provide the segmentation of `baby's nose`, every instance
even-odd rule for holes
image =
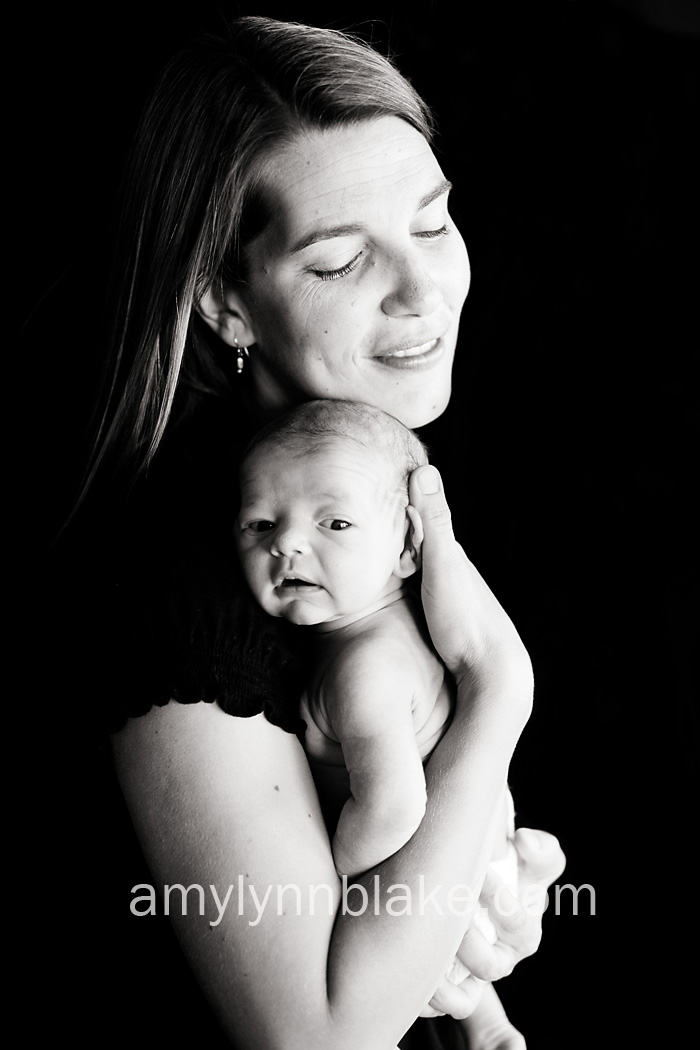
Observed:
[[[271,549],[274,556],[290,556],[294,554],[305,554],[309,549],[309,543],[305,531],[290,524],[280,527],[276,530]]]

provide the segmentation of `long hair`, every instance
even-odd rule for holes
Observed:
[[[174,57],[165,68],[144,113],[125,174],[122,211],[116,249],[107,359],[96,425],[96,439],[82,494],[106,461],[126,468],[134,478],[146,469],[159,447],[177,396],[178,412],[185,414],[204,393],[225,395],[229,386],[210,334],[193,309],[204,292],[216,282],[236,283],[244,277],[245,243],[265,226],[258,189],[263,163],[273,150],[306,128],[325,129],[386,115],[402,117],[430,141],[433,126],[426,105],[390,62],[361,40],[340,32],[258,17],[244,17],[233,21],[223,35],[205,35]]]

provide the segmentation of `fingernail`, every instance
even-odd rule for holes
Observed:
[[[429,465],[422,468],[418,477],[418,484],[422,493],[427,495],[439,493],[440,485],[440,477],[436,468]]]

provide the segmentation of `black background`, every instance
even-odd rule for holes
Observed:
[[[15,269],[22,314],[40,334],[22,363],[25,391],[40,388],[39,443],[30,456],[29,476],[41,507],[39,532],[48,536],[67,504],[96,355],[90,339],[90,303],[99,286],[120,167],[143,102],[164,59],[199,28],[215,28],[226,15],[257,13],[360,30],[397,56],[399,65],[438,113],[438,157],[455,185],[454,211],[469,248],[474,279],[463,317],[451,408],[424,434],[444,475],[460,538],[520,628],[536,667],[535,707],[512,764],[519,824],[546,828],[559,836],[569,859],[563,882],[595,887],[596,915],[584,892],[577,917],[563,893],[561,915],[547,912],[542,948],[499,989],[531,1049],[683,1044],[694,1000],[680,946],[696,951],[697,869],[692,862],[695,822],[689,803],[695,754],[694,502],[698,339],[694,145],[698,127],[698,18],[691,3],[535,3],[312,4],[132,4],[76,10],[37,4],[19,21],[16,39],[22,73],[12,110],[20,119],[19,149],[10,158],[20,184],[9,205],[20,235]],[[115,827],[122,818],[102,754],[85,754],[66,732],[61,710],[70,704],[70,683],[56,679],[42,662],[41,590],[33,592],[39,620],[29,695],[38,714],[25,825],[33,848],[14,876],[36,875],[39,918],[24,981],[37,1005],[30,1026],[48,1036],[69,1034],[72,1045],[190,1045],[194,1023],[159,950],[152,919],[124,922],[134,883],[151,880],[122,853]],[[197,1042],[214,1047],[214,1037],[197,1028]]]

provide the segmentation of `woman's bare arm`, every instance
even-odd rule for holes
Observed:
[[[172,916],[182,947],[224,1027],[240,1047],[384,1048],[395,1045],[431,996],[469,921],[447,904],[450,888],[471,886],[476,899],[487,860],[482,847],[507,769],[500,740],[497,753],[488,746],[487,720],[479,727],[459,718],[433,756],[427,773],[429,801],[424,821],[406,848],[360,879],[370,899],[361,915],[363,902],[357,890],[348,894],[345,903],[306,759],[297,741],[260,717],[235,719],[213,705],[182,706],[173,703],[129,724],[113,741],[118,774],[156,885],[202,885],[207,908],[200,918],[192,895],[187,915],[181,915],[178,894]],[[391,914],[386,902],[401,892],[405,896],[395,911],[405,910],[406,892],[411,894],[412,915]],[[463,762],[465,747],[480,749],[483,760]],[[210,886],[222,901],[233,886],[223,917]],[[239,899],[239,875],[243,878],[242,908]]]
[[[306,759],[296,739],[267,723],[262,716],[238,720],[213,705],[167,706],[131,722],[113,741],[117,771],[157,886],[201,884],[207,905],[205,916],[176,909],[173,918],[182,946],[224,1026],[239,1047],[369,1050],[393,1047],[433,993],[470,922],[466,896],[476,901],[489,858],[490,831],[506,779],[510,758],[530,710],[532,685],[529,663],[512,625],[453,539],[443,494],[440,489],[412,498],[425,522],[424,603],[434,643],[459,682],[456,715],[426,768],[428,799],[425,817],[412,839],[392,857],[359,879],[368,895],[367,907],[359,890],[343,896]],[[215,904],[212,885],[221,900],[234,887],[224,912]]]

